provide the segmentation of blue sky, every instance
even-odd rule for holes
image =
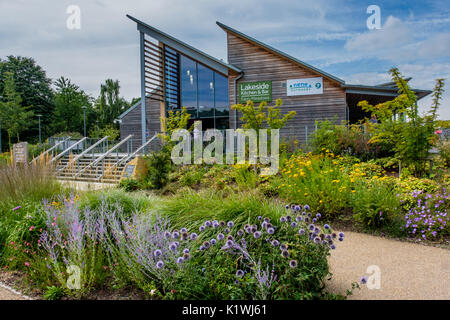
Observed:
[[[48,76],[55,79],[61,76],[68,77],[93,96],[98,96],[101,81],[107,78],[120,79],[121,93],[128,99],[139,95],[139,61],[138,34],[135,24],[124,16],[129,14],[184,41],[213,56],[226,60],[226,34],[214,23],[219,21],[343,79],[348,83],[363,84],[375,84],[389,81],[388,69],[396,65],[404,75],[413,77],[411,83],[415,88],[432,89],[436,78],[450,78],[450,7],[447,1],[355,1],[341,0],[287,1],[247,0],[132,0],[128,1],[102,0],[13,0],[0,0],[0,58],[10,54],[31,56],[48,71]],[[67,15],[66,10],[69,5],[78,5],[81,10],[81,30],[70,30],[66,28]],[[366,21],[369,16],[366,12],[368,5],[378,5],[381,10],[381,30],[367,30]],[[450,119],[450,91],[448,83],[440,111],[440,118]],[[421,110],[426,110],[430,103],[430,97],[420,101]]]

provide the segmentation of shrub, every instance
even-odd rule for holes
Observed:
[[[147,159],[148,167],[148,175],[146,179],[153,189],[160,189],[164,187],[168,182],[170,172],[173,166],[169,149],[163,147],[161,151],[150,154]]]
[[[128,192],[134,191],[139,189],[140,187],[140,183],[136,179],[126,178],[127,179],[122,179],[119,184],[119,187],[123,189]]]

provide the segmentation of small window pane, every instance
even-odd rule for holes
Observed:
[[[224,117],[229,115],[229,111],[228,90],[228,79],[220,74],[215,73],[215,110],[216,108],[215,117]]]
[[[211,117],[215,116],[214,115],[214,72],[210,69],[202,65],[198,64],[198,89],[199,111],[199,118]]]
[[[181,103],[182,107],[186,107],[188,112],[192,117],[197,118],[197,76],[196,63],[190,59],[180,54],[180,69],[181,91]]]

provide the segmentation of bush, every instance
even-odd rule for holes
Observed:
[[[119,184],[119,187],[123,189],[128,192],[135,191],[139,189],[140,188],[140,184],[137,180],[129,178],[125,178],[127,179],[122,179]]]
[[[153,153],[147,158],[148,168],[148,175],[146,179],[152,188],[156,189],[160,189],[164,187],[168,182],[169,178],[169,174],[172,169],[172,162],[170,152],[168,148],[163,148],[161,151]]]

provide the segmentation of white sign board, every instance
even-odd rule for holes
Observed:
[[[323,94],[323,81],[322,77],[314,77],[316,78],[311,78],[293,79],[287,80],[286,86],[287,90],[287,96],[309,95],[316,94]]]

